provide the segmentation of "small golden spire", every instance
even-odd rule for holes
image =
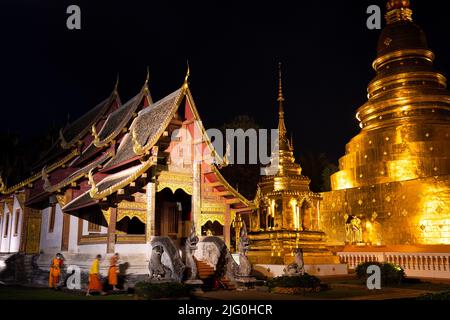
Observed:
[[[285,137],[286,132],[286,128],[284,120],[284,114],[283,105],[284,99],[282,89],[282,79],[281,62],[279,62],[278,65],[279,80],[278,87],[279,85],[278,92],[278,98],[277,100],[279,104],[279,126],[278,124],[279,135],[280,139]]]
[[[190,75],[190,70],[189,63],[187,60],[187,69],[183,85],[183,86],[186,90],[188,87],[188,82]]]
[[[284,101],[283,93],[282,88],[282,75],[281,62],[278,63],[279,79],[278,97],[277,101],[282,102]]]

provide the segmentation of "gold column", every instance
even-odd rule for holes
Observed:
[[[117,213],[117,209],[116,207],[112,207],[108,210],[110,211],[110,216],[108,226],[108,236],[107,249],[107,253],[114,253],[115,251],[116,237],[116,227]]]
[[[201,176],[201,162],[194,162],[193,167],[193,181],[192,204],[192,221],[194,224],[197,232],[201,233]]]
[[[147,184],[146,190],[147,196],[147,201],[146,224],[146,243],[149,244],[151,240],[152,236],[155,236],[156,229],[155,222],[155,211],[156,189],[156,184],[153,180]]]

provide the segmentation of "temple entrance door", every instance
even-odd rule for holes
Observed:
[[[40,235],[41,219],[40,217],[36,217],[30,216],[28,220],[27,232],[26,237],[26,241],[25,252],[28,254],[35,254],[39,253],[40,243]]]
[[[177,204],[172,202],[164,202],[162,207],[161,214],[161,224],[160,228],[161,232],[161,236],[167,236],[171,238],[176,239],[178,234],[179,212],[177,208]]]

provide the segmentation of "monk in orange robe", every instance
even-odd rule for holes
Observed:
[[[116,253],[111,257],[110,261],[110,265],[108,273],[108,280],[109,284],[113,287],[113,290],[119,290],[115,287],[118,283],[118,279],[117,275],[118,269],[117,265],[119,260],[119,255],[120,254]]]
[[[49,287],[55,289],[58,287],[60,280],[62,263],[63,261],[61,256],[59,253],[52,259],[51,263],[49,275]]]
[[[100,272],[99,267],[100,269],[100,263],[101,255],[97,255],[95,260],[94,260],[89,273],[89,282],[88,289],[86,295],[89,296],[91,292],[98,292],[103,293],[103,291],[100,276]]]

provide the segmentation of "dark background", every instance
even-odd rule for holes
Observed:
[[[195,1],[174,2],[164,1],[18,1],[2,0],[0,14],[1,51],[0,55],[1,107],[1,135],[18,134],[23,145],[51,130],[55,131],[84,113],[110,94],[118,72],[120,76],[119,92],[123,103],[139,91],[145,79],[147,65],[150,69],[150,90],[155,101],[182,85],[188,59],[191,71],[190,85],[204,124],[208,128],[221,126],[238,115],[247,114],[263,128],[277,127],[277,61],[283,62],[286,122],[289,133],[293,134],[296,156],[324,154],[334,164],[344,153],[344,146],[359,130],[354,111],[366,101],[366,86],[374,75],[371,64],[376,54],[376,43],[380,31],[366,29],[367,7],[372,4],[379,4],[384,14],[386,1],[274,1],[270,2],[216,1],[201,2]],[[430,48],[436,53],[436,68],[446,73],[450,71],[450,45],[448,39],[450,24],[444,0],[416,1],[412,0],[414,19],[427,33]],[[67,30],[66,25],[66,9],[71,3],[81,6],[81,30]]]

